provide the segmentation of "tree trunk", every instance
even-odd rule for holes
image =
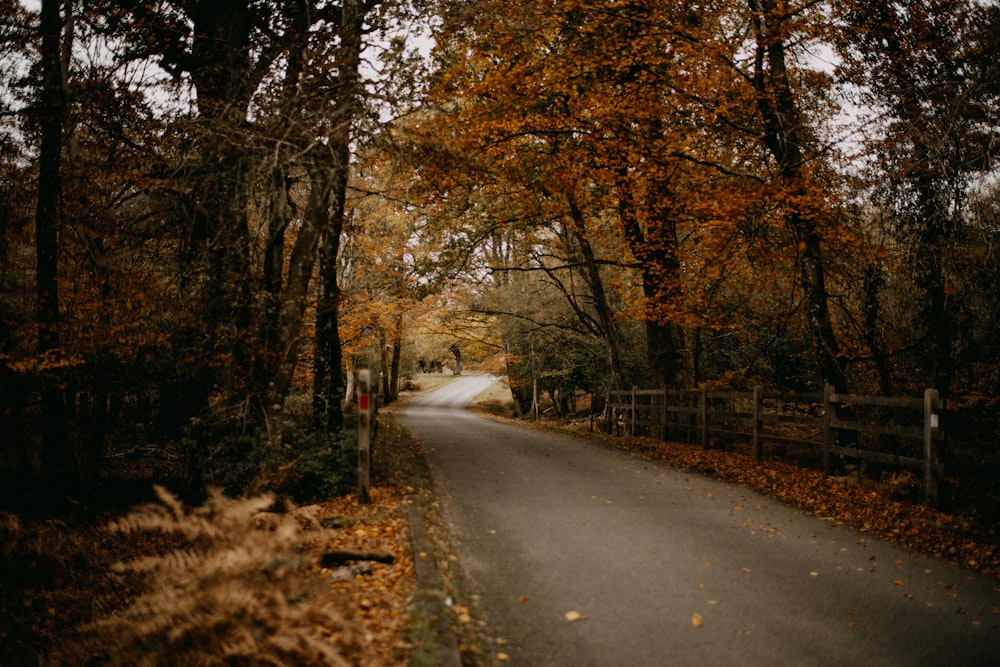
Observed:
[[[570,215],[574,225],[573,234],[579,248],[584,263],[585,279],[590,291],[601,328],[607,352],[612,388],[618,390],[623,388],[624,369],[618,341],[618,332],[615,324],[613,311],[608,301],[594,251],[586,234],[585,220],[583,214],[572,195],[567,195]]]
[[[315,360],[313,394],[313,418],[318,428],[336,433],[342,428],[344,418],[342,406],[345,400],[345,388],[343,374],[343,364],[338,317],[340,298],[337,263],[344,212],[344,199],[341,192],[335,192],[336,203],[324,230],[320,254],[320,294],[317,307],[314,355]]]
[[[676,386],[677,376],[676,346],[674,340],[674,325],[670,320],[669,312],[680,298],[679,279],[680,263],[677,254],[677,242],[669,203],[662,199],[654,204],[645,204],[648,208],[643,212],[647,225],[640,220],[639,208],[626,175],[624,173],[620,188],[619,213],[626,239],[633,254],[641,267],[643,292],[646,303],[646,318],[647,360],[652,385],[659,388]],[[663,198],[669,190],[667,183],[657,189],[656,195]]]
[[[344,376],[346,380],[344,399],[342,403],[342,409],[346,412],[352,408],[356,392],[356,384],[357,372],[353,358],[348,357],[343,360],[345,371]]]
[[[390,391],[390,366],[391,344],[388,343],[387,332],[383,326],[379,326],[379,339],[378,343],[381,386],[379,390],[383,401],[387,401]]]
[[[213,386],[230,402],[240,405],[246,381],[253,373],[254,339],[245,333],[252,330],[248,201],[248,180],[251,160],[246,138],[247,110],[255,88],[251,47],[253,11],[248,0],[199,0],[191,4],[189,11],[194,27],[190,78],[196,90],[201,127],[205,128],[200,155],[201,163],[191,184],[197,203],[193,239],[195,254],[207,270],[200,303],[205,329],[205,362],[211,370]]]
[[[39,119],[41,138],[35,223],[36,243],[37,318],[38,330],[37,349],[39,356],[57,355],[60,348],[60,309],[58,283],[58,266],[59,208],[62,196],[61,168],[64,124],[67,105],[65,75],[62,56],[63,38],[61,3],[57,0],[42,0],[40,17],[42,78],[40,94]],[[42,466],[44,476],[58,489],[61,482],[69,480],[77,472],[67,430],[67,414],[64,396],[52,371],[42,370],[43,431]],[[58,363],[53,365],[58,373]]]
[[[265,354],[265,358],[273,361],[274,365],[266,376],[266,412],[269,416],[269,424],[274,425],[284,405],[301,349],[300,331],[302,319],[306,308],[306,299],[321,235],[329,215],[332,190],[331,171],[323,160],[315,158],[310,171],[310,196],[289,262],[288,276],[285,288],[282,292],[272,346]]]
[[[350,169],[352,126],[360,110],[359,96],[361,92],[359,69],[361,55],[364,8],[360,0],[344,0],[342,8],[341,43],[339,58],[340,85],[337,93],[335,125],[330,138],[330,149],[333,160],[331,177],[332,199],[332,211],[321,242],[320,267],[320,297],[317,313],[313,407],[314,419],[321,428],[336,432],[342,428],[344,418],[342,408],[345,390],[342,363],[342,354],[338,318],[340,295],[338,280],[338,259],[341,234],[344,226],[346,195]]]
[[[818,221],[797,202],[807,200],[809,195],[805,186],[808,181],[804,166],[802,138],[804,134],[803,120],[796,103],[786,67],[785,44],[782,35],[784,16],[773,0],[748,0],[753,19],[756,41],[754,81],[758,108],[764,127],[764,143],[778,165],[780,178],[785,188],[786,222],[793,233],[799,249],[799,276],[804,294],[806,312],[818,358],[822,379],[833,386],[840,393],[846,392],[848,387],[845,362],[841,355],[829,308],[825,269]]]
[[[400,369],[402,349],[403,333],[403,318],[402,314],[397,314],[395,318],[393,334],[391,359],[390,366],[390,380],[389,391],[384,400],[387,404],[398,399],[399,395],[400,379]]]

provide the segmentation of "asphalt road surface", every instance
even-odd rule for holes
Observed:
[[[491,650],[509,665],[538,666],[811,665],[1000,666],[1000,581],[918,555],[788,507],[750,491],[636,459],[581,440],[482,418],[461,408],[493,380],[487,376],[468,376],[410,404],[400,422],[427,446],[452,544],[491,637],[501,639]]]

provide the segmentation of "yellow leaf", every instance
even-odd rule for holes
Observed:
[[[570,622],[575,622],[580,621],[587,620],[589,617],[580,613],[576,611],[568,611],[565,615],[566,620]]]
[[[692,616],[692,623],[694,627],[699,628],[703,626],[703,619],[701,615],[695,612]]]

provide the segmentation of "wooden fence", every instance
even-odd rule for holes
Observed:
[[[750,441],[756,460],[763,458],[764,444],[805,447],[821,454],[824,473],[830,474],[834,456],[879,463],[922,473],[925,503],[937,506],[943,470],[939,457],[939,444],[945,438],[940,423],[942,404],[935,389],[927,389],[921,399],[838,394],[828,385],[822,393],[811,394],[765,391],[756,386],[752,392],[718,392],[703,390],[651,390],[611,391],[608,398],[605,426],[609,432],[653,436],[666,440],[698,442],[704,447],[733,440]]]

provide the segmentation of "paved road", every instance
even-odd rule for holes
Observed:
[[[401,416],[401,423],[427,445],[454,547],[491,636],[506,639],[493,650],[510,655],[507,664],[534,667],[549,665],[628,667],[684,665],[934,665],[1000,665],[1000,581],[917,555],[768,500],[756,493],[629,457],[583,441],[481,418],[460,407],[490,380],[472,375],[414,403]],[[585,619],[569,622],[566,612],[582,614]]]

